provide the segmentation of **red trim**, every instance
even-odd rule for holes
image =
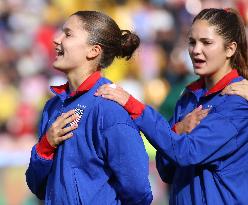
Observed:
[[[52,160],[53,159],[56,148],[56,147],[50,145],[50,144],[47,139],[47,135],[45,134],[41,139],[39,143],[37,143],[36,148],[37,153],[40,157],[48,160]]]
[[[96,71],[87,78],[77,89],[77,90],[71,93],[70,96],[73,96],[77,94],[78,93],[82,93],[87,91],[91,89],[99,79],[100,79],[101,75],[100,71]],[[55,93],[60,94],[67,91],[66,90],[69,88],[69,82],[66,83],[66,84],[58,86],[51,86],[51,88]]]
[[[219,81],[218,82],[218,83],[205,94],[206,96],[211,94],[214,93],[215,93],[222,90],[223,89],[229,84],[230,84],[231,81],[236,78],[239,77],[238,71],[235,69],[234,69],[230,72]]]
[[[198,90],[204,87],[205,84],[203,78],[200,79],[196,80],[198,81],[195,81],[186,87],[190,90],[193,91],[194,91]]]
[[[171,130],[178,134],[176,130],[176,123],[172,128]]]
[[[87,91],[91,89],[99,79],[100,79],[101,75],[100,71],[97,71],[95,72],[86,79],[77,89],[77,90],[71,93],[70,96],[73,96],[77,94],[78,93],[82,93]]]
[[[51,86],[51,88],[55,93],[60,94],[66,91],[69,87],[69,82],[66,82],[68,83],[58,86]]]
[[[136,99],[131,95],[130,95],[128,100],[127,102],[124,106],[124,107],[130,115],[132,119],[135,119],[139,117],[143,112],[145,108],[145,105]]]
[[[217,92],[222,90],[223,89],[235,78],[239,77],[238,71],[235,69],[231,69],[233,70],[226,75],[219,81],[215,84],[215,86],[208,91],[205,95],[206,96]],[[188,86],[187,87],[189,90],[194,91],[198,90],[204,87],[205,83],[203,78],[200,79],[192,83]]]

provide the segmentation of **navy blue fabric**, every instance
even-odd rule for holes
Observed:
[[[53,160],[49,160],[43,159],[37,154],[35,146],[33,147],[29,166],[26,175],[27,183],[33,193],[37,195],[40,199],[45,199],[45,204],[83,205],[147,205],[151,203],[152,199],[151,187],[148,178],[148,156],[145,150],[143,142],[135,125],[125,110],[115,102],[94,96],[96,89],[100,86],[110,81],[102,77],[94,86],[91,90],[81,95],[70,97],[68,92],[64,92],[56,96],[49,100],[44,109],[40,126],[39,136],[43,136],[51,125],[62,112],[66,112],[72,109],[77,109],[82,115],[80,119],[78,128],[74,132],[74,136],[58,146]]]
[[[214,205],[228,205],[238,204],[243,205],[248,204],[248,104],[247,100],[238,96],[221,95],[219,92],[205,96],[206,91],[203,88],[195,91],[185,90],[177,104],[174,116],[169,123],[157,112],[147,105],[141,116],[135,120],[135,123],[157,150],[156,160],[159,173],[163,181],[171,184],[170,201],[170,205]],[[199,105],[203,105],[204,109],[211,107],[211,111],[191,133],[179,135],[171,130],[175,123],[183,119],[189,113]],[[241,81],[242,77],[237,77],[232,82]]]

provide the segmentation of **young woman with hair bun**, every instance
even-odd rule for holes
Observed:
[[[130,59],[133,53],[139,45],[140,41],[138,36],[127,30],[121,30],[112,18],[100,12],[94,11],[78,11],[70,16],[63,26],[62,31],[53,39],[57,55],[53,64],[54,68],[62,72],[66,75],[68,82],[64,85],[53,87],[51,89],[55,96],[46,103],[41,119],[39,131],[39,141],[32,149],[31,158],[26,174],[27,183],[32,192],[39,198],[45,201],[47,205],[71,204],[106,205],[149,205],[152,200],[151,188],[148,178],[148,159],[143,142],[135,125],[126,111],[119,104],[93,95],[100,86],[111,82],[105,78],[101,77],[100,71],[110,65],[116,57]]]

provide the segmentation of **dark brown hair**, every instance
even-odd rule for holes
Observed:
[[[237,42],[237,49],[235,53],[231,58],[230,61],[232,68],[236,68],[241,76],[248,79],[248,61],[247,46],[247,42],[244,23],[241,17],[235,10],[230,8],[226,9],[209,8],[203,10],[194,18],[193,23],[197,20],[205,20],[211,25],[216,26],[216,32],[223,37],[225,42],[225,46],[232,42]]]
[[[121,30],[114,20],[110,17],[100,12],[96,11],[79,11],[71,15],[76,15],[82,20],[83,28],[89,33],[89,37],[88,42],[93,45],[98,43],[102,47],[103,51],[99,64],[100,68],[105,68],[110,65],[113,61],[115,57],[120,58],[124,58],[127,60],[131,59],[133,53],[140,44],[140,40],[138,36],[128,30]]]

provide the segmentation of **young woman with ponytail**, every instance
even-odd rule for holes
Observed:
[[[222,91],[229,86],[248,78],[247,43],[244,25],[238,13],[232,9],[223,9],[209,8],[201,11],[194,19],[189,34],[189,52],[195,72],[200,78],[187,87],[178,101],[172,118],[169,123],[157,112],[153,108],[138,101],[122,88],[104,85],[97,91],[95,95],[113,100],[119,103],[129,112],[138,128],[142,131],[150,142],[157,150],[156,160],[158,171],[163,181],[171,184],[170,195],[170,205],[177,205],[208,205],[216,204],[220,205],[247,204],[248,198],[248,113],[248,105],[247,100],[237,95],[225,95]],[[188,130],[186,124],[194,122]]]

